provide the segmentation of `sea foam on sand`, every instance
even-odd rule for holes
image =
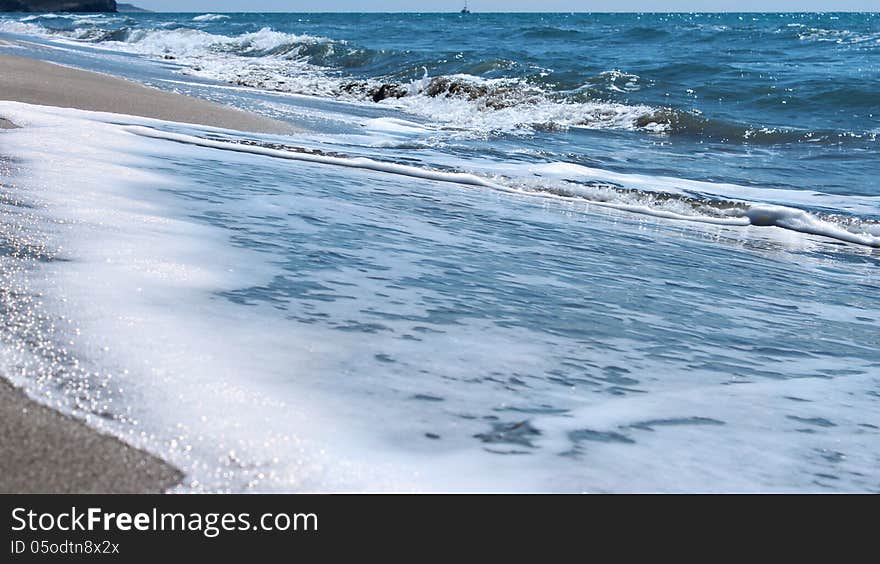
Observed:
[[[30,291],[40,296],[42,308],[61,319],[71,320],[48,346],[61,347],[75,358],[77,386],[64,386],[65,373],[41,377],[42,362],[28,351],[9,346],[0,353],[0,368],[41,400],[82,417],[94,425],[165,458],[187,473],[181,489],[201,491],[360,491],[541,489],[539,474],[522,476],[516,466],[486,454],[475,459],[467,451],[439,456],[420,451],[403,457],[341,417],[333,402],[306,385],[297,386],[298,375],[320,373],[325,362],[344,355],[357,341],[312,328],[299,334],[298,326],[215,297],[218,293],[267,282],[273,273],[263,256],[233,246],[224,232],[194,221],[165,192],[185,181],[157,172],[165,158],[185,159],[208,149],[149,139],[129,132],[131,126],[178,130],[184,126],[142,118],[0,102],[0,113],[23,127],[4,136],[4,152],[19,162],[10,193],[33,206],[33,220],[62,260],[35,266],[24,273]],[[114,401],[102,402],[80,397],[110,388]],[[93,404],[95,412],[75,408]],[[223,132],[204,128],[193,133]],[[455,470],[470,467],[465,477]]]
[[[866,425],[873,399],[863,391],[876,385],[869,358],[845,357],[852,374],[839,378],[763,380],[746,385],[724,385],[711,369],[668,370],[633,341],[610,340],[606,349],[585,352],[579,343],[518,327],[468,321],[432,337],[430,350],[400,339],[386,342],[397,356],[456,377],[415,382],[411,373],[359,373],[350,366],[375,353],[363,335],[297,322],[266,304],[236,304],[220,295],[246,287],[264,287],[277,272],[271,255],[236,245],[233,232],[190,217],[215,187],[197,193],[189,176],[165,172],[199,166],[264,174],[268,155],[227,150],[188,141],[231,132],[139,118],[1,102],[0,113],[22,127],[2,133],[4,154],[16,163],[5,194],[27,205],[29,227],[60,260],[31,264],[18,275],[49,319],[58,319],[37,352],[13,343],[0,350],[0,369],[33,394],[168,460],[187,473],[182,490],[209,491],[471,490],[486,491],[804,490],[829,466],[847,469],[845,489],[861,489],[876,471],[875,435]],[[644,394],[581,394],[544,382],[531,390],[535,403],[570,398],[581,407],[519,416],[529,424],[465,420],[456,414],[498,405],[511,396],[490,381],[462,389],[472,371],[544,374],[556,365],[547,360],[586,353],[602,355],[604,362],[624,365],[635,357],[642,366]],[[456,189],[452,178],[401,176],[391,170],[330,167],[323,163],[268,159],[273,166],[300,167],[342,182],[403,191]],[[457,247],[473,246],[469,236],[402,216],[400,224]],[[785,369],[792,374],[836,370],[839,357],[785,358]],[[447,397],[434,412],[395,399],[418,384]],[[236,214],[261,217],[280,212],[258,197],[243,197],[236,203]],[[606,222],[592,214],[590,224],[624,240],[632,228],[624,216]],[[491,451],[509,447],[510,441],[525,441],[540,448],[528,456],[505,456]],[[535,210],[505,195],[504,211],[520,221]],[[432,441],[412,432],[426,421],[445,430],[444,441]],[[330,203],[310,200],[306,189],[283,201],[295,208]],[[339,223],[358,221],[357,209],[324,210]],[[61,371],[45,373],[46,358],[70,358]],[[497,204],[497,191],[465,195]],[[794,413],[786,396],[795,394],[806,402]],[[411,259],[388,257],[421,276]],[[822,436],[802,433],[804,425],[822,425]],[[816,312],[824,320],[835,311],[826,304]],[[335,312],[354,316],[343,302]],[[486,244],[507,252],[501,240]],[[813,302],[800,301],[800,312]]]
[[[309,490],[379,488],[382,480],[365,480],[331,455],[323,442],[313,443],[312,431],[330,423],[306,395],[301,406],[277,399],[271,390],[286,373],[310,369],[314,352],[326,346],[319,341],[298,338],[287,328],[282,334],[257,316],[241,316],[211,294],[253,283],[265,278],[258,261],[229,245],[224,235],[187,219],[184,212],[172,209],[162,191],[175,184],[175,179],[148,170],[158,163],[150,160],[151,142],[102,121],[118,121],[121,116],[37,107],[3,101],[0,112],[23,127],[4,135],[4,152],[21,162],[9,191],[34,205],[33,218],[63,260],[40,265],[26,273],[31,291],[40,296],[45,310],[76,321],[51,346],[67,348],[92,377],[95,389],[111,387],[118,403],[99,406],[106,416],[76,411],[95,425],[165,457],[188,473],[183,488],[241,491],[249,486]],[[1,354],[4,371],[42,400],[70,410],[75,403],[73,395],[93,393],[88,383],[64,394],[63,373],[45,381],[38,373],[42,364],[28,353],[9,347]],[[129,121],[153,126],[156,122],[125,117]],[[274,350],[272,359],[261,353]]]

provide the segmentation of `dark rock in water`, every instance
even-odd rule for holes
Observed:
[[[113,12],[117,12],[117,5],[115,0],[0,0],[0,12]]]
[[[405,96],[409,93],[404,87],[398,84],[388,83],[377,86],[364,81],[355,81],[343,84],[339,88],[341,93],[353,95],[359,98],[368,98],[375,102],[379,102],[388,98],[400,98]]]
[[[518,93],[513,89],[503,86],[489,86],[470,83],[466,81],[441,76],[431,80],[419,93],[431,97],[438,97],[459,98],[471,101],[480,101],[480,109],[500,109],[523,103],[536,101],[526,93]],[[369,99],[377,103],[390,98],[400,98],[410,95],[410,90],[407,86],[395,83],[384,83],[379,85],[365,81],[353,81],[341,85],[338,90],[339,94],[353,96],[359,99]]]
[[[368,97],[370,88],[368,83],[364,81],[354,81],[352,82],[344,83],[339,88],[339,93],[354,96],[354,97],[363,99]]]
[[[452,79],[445,77],[437,77],[429,82],[423,92],[426,95],[432,97],[444,96],[449,97],[463,97],[472,100],[479,98],[484,97],[488,94],[488,88],[484,86],[471,84],[464,81]]]
[[[521,104],[539,102],[540,98],[529,92],[502,85],[494,85],[490,86],[470,83],[466,81],[441,76],[431,80],[421,93],[430,97],[450,97],[481,102],[481,109],[502,109]]]
[[[400,85],[394,84],[384,84],[372,92],[372,99],[374,102],[378,102],[387,98],[400,98],[406,96],[407,92]]]
[[[431,97],[440,97],[459,98],[471,101],[481,101],[481,109],[500,109],[523,103],[536,101],[526,93],[518,93],[513,89],[503,86],[489,86],[470,83],[466,81],[441,76],[431,80],[419,93]],[[360,99],[371,99],[374,103],[391,98],[400,98],[410,95],[410,91],[407,86],[395,83],[385,83],[378,85],[364,81],[353,81],[340,85],[339,93],[353,96]]]

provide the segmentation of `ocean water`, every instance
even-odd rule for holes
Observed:
[[[102,72],[254,111],[297,125],[303,132],[289,137],[244,133],[124,116],[0,102],[0,115],[25,127],[0,133],[0,370],[39,398],[170,460],[188,474],[180,491],[880,491],[880,144],[880,17],[876,14],[469,14],[170,14],[58,15],[11,14],[0,17],[0,38],[27,41],[0,46],[0,51]]]

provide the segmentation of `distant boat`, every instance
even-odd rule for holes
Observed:
[[[465,3],[464,7],[461,9],[460,13],[463,14],[467,14],[471,13],[468,7],[467,0],[465,2]]]

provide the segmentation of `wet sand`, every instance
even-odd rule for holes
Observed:
[[[180,471],[162,460],[106,434],[100,433],[78,420],[37,403],[0,376],[0,493],[145,493],[166,491],[184,478]],[[257,115],[181,95],[156,90],[129,81],[18,56],[0,55],[0,100],[124,114],[246,131],[269,133],[294,133],[293,126]],[[11,129],[18,126],[0,115],[0,129]]]
[[[21,390],[0,378],[0,493],[155,493],[164,491],[180,482],[183,476],[180,471],[154,456],[132,447],[113,437],[96,431],[80,421],[30,400]]]
[[[71,68],[23,57],[0,54],[0,99],[34,104],[123,114],[244,131],[279,134],[293,133],[297,130],[291,125],[254,114],[187,96],[153,89],[130,81],[96,73]]]

